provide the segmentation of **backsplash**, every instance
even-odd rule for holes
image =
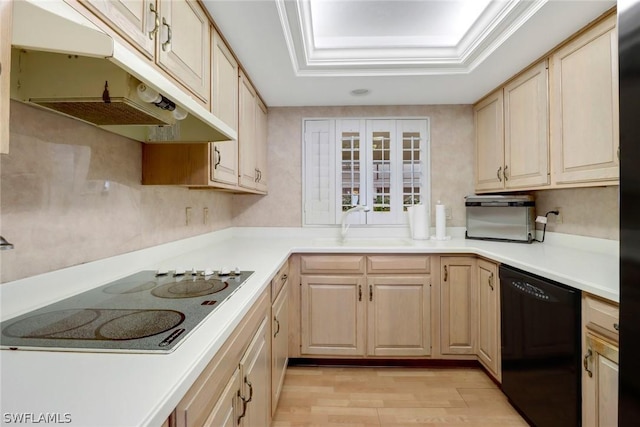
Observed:
[[[279,107],[269,109],[268,136],[269,147],[268,154],[269,173],[268,178],[269,193],[266,197],[256,196],[236,196],[234,200],[234,226],[275,226],[298,227],[302,225],[302,160],[302,118],[326,117],[429,117],[431,142],[431,211],[435,213],[435,204],[439,200],[452,209],[452,219],[447,221],[447,226],[465,226],[464,196],[473,193],[473,158],[474,154],[473,131],[473,114],[471,105],[432,105],[428,106],[355,106],[333,107]],[[435,226],[435,214],[430,220]]]
[[[11,142],[9,154],[0,156],[0,234],[16,246],[12,251],[0,251],[0,282],[6,282],[47,272],[233,226],[299,227],[302,223],[301,148],[302,117],[431,117],[431,196],[432,212],[437,199],[452,208],[452,219],[446,224],[456,227],[465,227],[464,195],[473,194],[473,114],[470,105],[356,107],[277,107],[269,109],[268,196],[232,195],[227,193],[167,186],[141,186],[141,144],[72,119],[12,101],[11,108]],[[563,214],[562,225],[550,220],[547,231],[617,240],[619,236],[618,186],[609,187],[535,191],[538,215],[559,206]],[[186,226],[185,207],[192,207],[191,224]],[[204,208],[208,208],[208,221],[204,224]]]
[[[102,130],[90,125],[13,101],[11,105],[11,140],[9,154],[0,156],[1,200],[1,235],[15,245],[14,250],[0,252],[0,281],[5,282],[124,253],[232,226],[232,194],[164,186],[141,186],[141,143]],[[191,225],[186,225],[185,207],[192,207]],[[204,224],[204,207],[208,208],[208,222]]]
[[[532,192],[536,199],[536,207],[537,215],[542,215],[558,207],[562,215],[562,223],[557,223],[554,215],[549,215],[547,231],[608,239],[613,240],[619,240],[619,186],[548,190]],[[537,228],[543,229],[538,223]]]

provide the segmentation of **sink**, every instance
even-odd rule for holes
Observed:
[[[354,247],[388,247],[409,246],[413,246],[413,240],[408,238],[348,238],[343,241],[339,238],[317,238],[312,241],[314,246],[331,246]]]

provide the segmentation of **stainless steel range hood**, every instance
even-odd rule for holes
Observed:
[[[119,43],[61,0],[15,0],[13,8],[13,25],[11,81],[11,98],[61,113],[142,142],[211,142],[237,139],[237,133],[156,70],[152,63],[137,56],[127,47]],[[161,94],[165,100],[188,113],[184,120],[176,120],[172,112],[142,100],[136,90],[140,83]]]

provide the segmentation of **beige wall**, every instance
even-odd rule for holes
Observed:
[[[549,215],[547,231],[587,236],[615,240],[619,239],[619,186],[610,187],[602,187],[550,190],[540,191],[535,192],[537,214],[542,215],[551,210],[558,208],[562,214],[562,223],[556,223],[554,215]]]
[[[0,234],[16,246],[12,251],[0,251],[0,281],[5,282],[131,251],[231,226],[232,221],[231,202],[233,196],[223,193],[162,186],[141,186],[141,144],[86,124],[12,101],[11,108],[11,139],[9,155],[1,155]],[[190,226],[185,225],[185,209],[192,206],[193,218]],[[209,208],[208,224],[203,224],[203,207]]]
[[[268,133],[269,151],[269,193],[266,197],[256,196],[236,196],[234,200],[234,226],[302,226],[301,146],[302,119],[317,117],[429,117],[431,141],[431,195],[432,213],[437,199],[452,208],[452,218],[447,224],[453,226],[465,226],[464,196],[473,193],[473,118],[472,107],[468,105],[438,105],[434,106],[332,107],[304,107],[270,108]],[[436,224],[433,216],[431,224]]]

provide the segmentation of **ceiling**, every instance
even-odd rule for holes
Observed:
[[[614,0],[276,0],[202,0],[268,106],[393,105],[428,104],[471,104],[547,52],[560,42],[615,5]],[[368,94],[354,95],[350,91],[367,88]]]

